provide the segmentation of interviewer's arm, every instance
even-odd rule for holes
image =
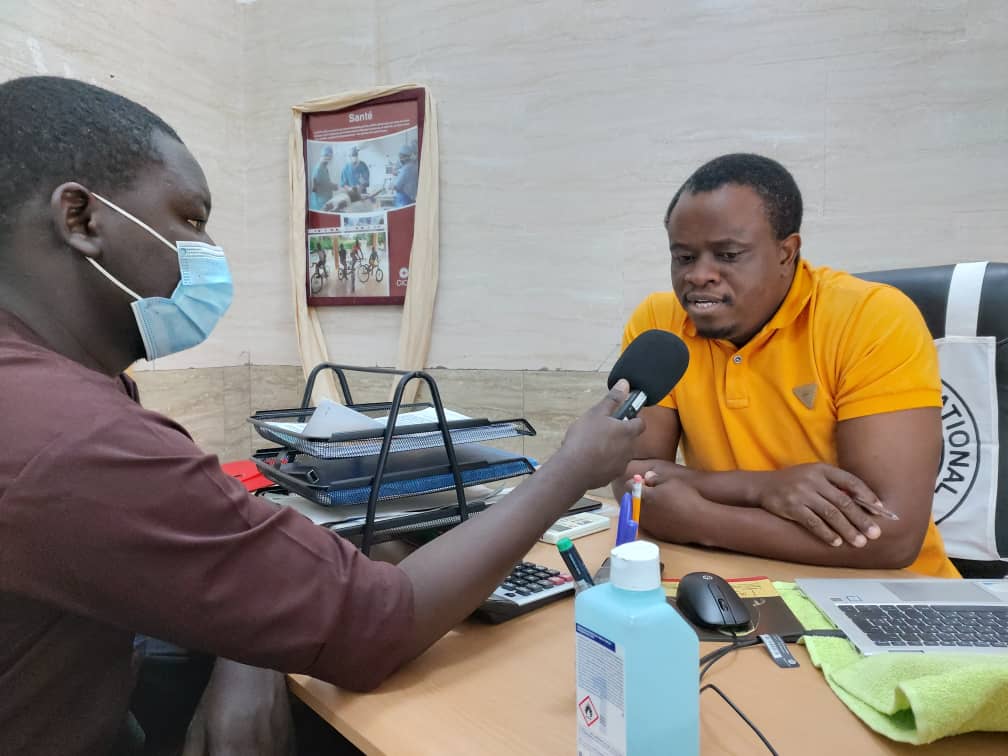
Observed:
[[[559,451],[530,478],[486,512],[453,529],[409,556],[399,564],[412,583],[414,598],[414,622],[407,648],[403,650],[402,662],[418,655],[466,616],[486,598],[535,542],[586,490],[604,485],[624,468],[630,458],[633,442],[643,427],[643,420],[623,421],[609,417],[626,395],[626,381],[620,381],[610,394],[571,427]]]

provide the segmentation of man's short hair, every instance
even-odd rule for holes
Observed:
[[[728,184],[751,187],[762,199],[770,226],[778,241],[799,231],[802,219],[803,205],[800,191],[792,175],[778,162],[760,155],[748,153],[734,153],[717,157],[698,168],[686,181],[673,197],[664,216],[664,223],[667,227],[672,211],[683,193],[694,194],[709,192]]]
[[[153,144],[156,130],[181,142],[175,131],[147,108],[105,89],[72,79],[46,76],[16,78],[0,85],[0,240],[9,236],[21,207],[30,200],[50,193],[64,181],[79,181],[93,191],[109,193],[130,186],[144,167],[162,162]]]

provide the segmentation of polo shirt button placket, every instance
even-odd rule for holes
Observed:
[[[742,370],[743,358],[741,354],[735,353],[730,358],[733,367],[740,368],[735,371],[729,368],[726,372],[726,405],[732,409],[742,409],[749,406],[748,394],[746,387],[746,371]]]

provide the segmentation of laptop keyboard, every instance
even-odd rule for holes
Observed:
[[[1008,647],[1008,607],[953,605],[894,605],[838,604],[838,608],[878,646],[945,646],[968,647]]]

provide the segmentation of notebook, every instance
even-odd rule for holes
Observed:
[[[798,579],[794,582],[805,594],[851,641],[863,655],[900,652],[958,652],[1008,654],[1008,580],[896,579]]]

